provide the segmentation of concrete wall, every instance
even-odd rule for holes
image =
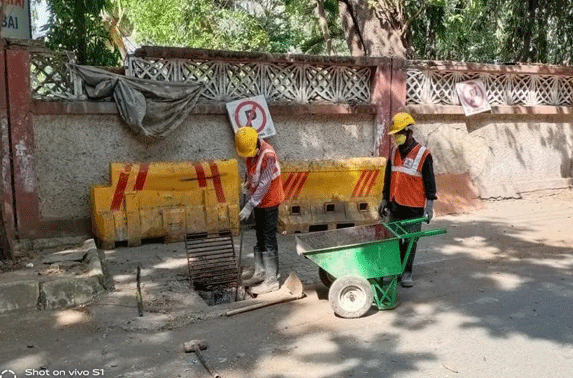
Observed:
[[[540,189],[564,187],[572,185],[573,169],[572,163],[573,151],[573,125],[569,116],[559,115],[497,115],[485,114],[471,117],[435,115],[416,115],[417,125],[415,135],[419,140],[428,144],[434,156],[436,174],[459,174],[468,173],[481,198],[518,197],[519,193]]]
[[[185,160],[196,161],[212,159],[237,158],[234,148],[232,129],[226,116],[213,116],[209,115],[193,116],[182,126],[163,140],[152,143],[144,143],[133,136],[117,115],[36,115],[33,119],[36,149],[35,154],[36,170],[39,192],[41,218],[53,220],[68,219],[85,219],[90,217],[89,188],[93,185],[109,183],[109,162],[126,162],[179,161]],[[268,140],[277,148],[282,160],[299,160],[328,159],[372,156],[374,148],[374,115],[305,115],[301,116],[272,116],[278,135]]]

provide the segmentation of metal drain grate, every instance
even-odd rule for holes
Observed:
[[[238,275],[238,268],[234,248],[232,233],[229,231],[225,231],[215,234],[202,233],[186,235],[185,244],[189,270],[190,282],[197,288],[203,290],[211,290],[234,287],[237,281]]]

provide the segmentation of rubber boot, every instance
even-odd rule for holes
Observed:
[[[264,281],[260,284],[251,288],[251,293],[259,295],[275,291],[279,289],[280,285],[278,281],[278,251],[264,251],[263,254],[263,261],[265,269],[265,277]]]
[[[259,251],[258,247],[256,245],[253,250],[254,250],[254,268],[255,268],[253,276],[248,279],[242,281],[242,285],[247,287],[255,285],[264,281],[265,277],[265,271],[262,254],[263,252]]]

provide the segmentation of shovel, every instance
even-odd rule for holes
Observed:
[[[283,285],[278,291],[264,295],[266,296],[264,300],[255,299],[257,300],[243,301],[245,302],[245,306],[235,309],[227,311],[225,316],[230,316],[249,311],[265,307],[276,304],[283,303],[303,298],[305,296],[302,283],[296,274],[290,273]],[[254,301],[258,303],[250,304],[246,303],[247,302],[251,303]]]

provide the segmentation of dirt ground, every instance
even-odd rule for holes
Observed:
[[[202,355],[224,378],[253,377],[283,378],[298,377],[532,377],[570,378],[573,373],[573,190],[536,192],[521,199],[484,202],[484,208],[468,214],[438,217],[429,226],[448,228],[447,234],[420,240],[414,272],[415,287],[398,291],[399,306],[393,311],[378,311],[374,308],[362,319],[344,319],[336,317],[330,308],[327,289],[320,284],[315,270],[307,270],[307,262],[286,258],[281,270],[299,270],[305,284],[306,298],[230,317],[221,317],[185,286],[185,265],[180,245],[150,245],[132,249],[126,248],[105,252],[117,286],[115,291],[82,308],[60,311],[0,315],[0,371],[11,369],[18,376],[37,376],[178,377],[209,377],[194,355],[183,353],[182,344],[190,339],[205,339],[210,346]],[[141,263],[146,313],[142,319],[138,317],[133,298],[133,268]],[[294,245],[294,236],[281,236],[281,253]],[[154,250],[154,262],[147,252]]]

